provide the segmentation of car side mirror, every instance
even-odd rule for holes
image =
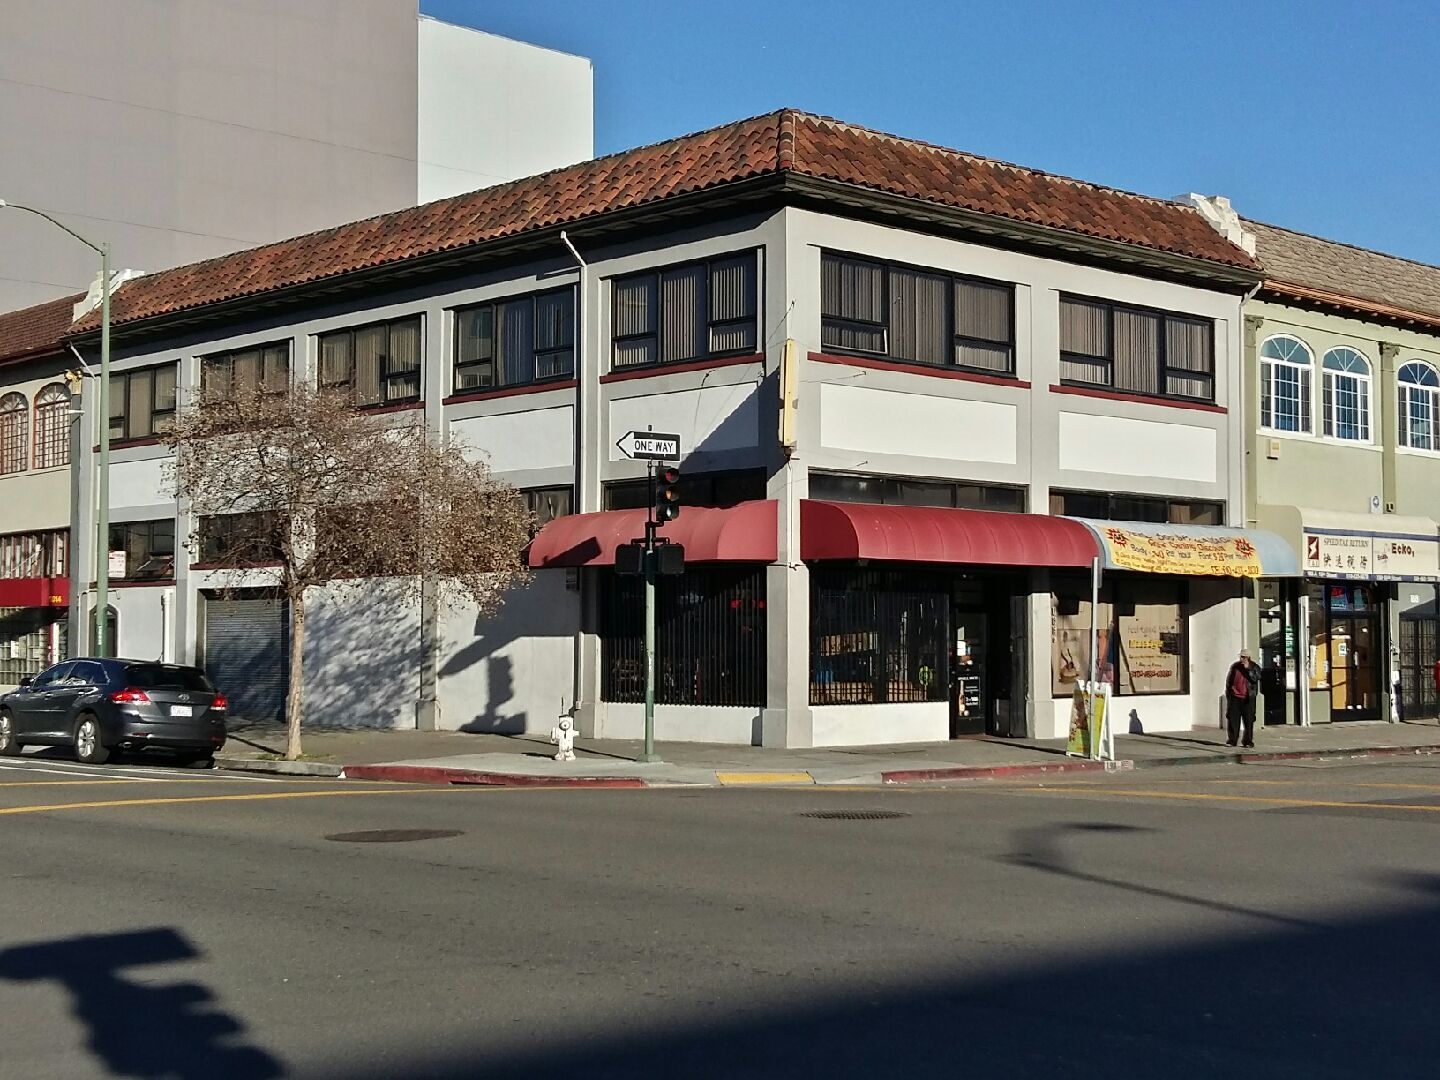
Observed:
[[[23,688],[31,686],[33,683],[33,678],[29,676],[24,676],[20,678],[18,685]]]

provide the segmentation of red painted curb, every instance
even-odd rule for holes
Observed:
[[[1133,768],[1133,763],[1127,760],[1112,762],[1084,760],[1049,764],[1033,764],[980,767],[961,767],[881,772],[881,778],[884,783],[898,783],[973,779],[1010,778],[1066,773],[1107,771],[1123,771]]]
[[[443,785],[468,785],[522,787],[642,788],[647,786],[642,779],[634,777],[572,777],[497,773],[442,767],[390,765],[356,765],[344,767],[343,776],[348,779]]]

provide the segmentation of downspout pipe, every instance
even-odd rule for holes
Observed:
[[[573,511],[585,513],[587,491],[583,466],[586,442],[585,395],[590,382],[586,366],[585,345],[588,329],[586,301],[589,265],[570,239],[566,230],[561,230],[560,238],[577,265],[579,272],[575,304],[575,391],[573,477]],[[578,713],[583,676],[586,597],[583,571],[578,570],[580,623],[575,635],[573,655],[573,698],[568,713],[573,716]],[[561,713],[566,713],[562,700]]]

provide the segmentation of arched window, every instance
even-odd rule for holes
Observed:
[[[1313,431],[1311,397],[1313,358],[1307,346],[1297,338],[1281,335],[1266,340],[1261,347],[1261,387],[1260,424],[1262,428],[1278,431],[1308,433]]]
[[[1324,435],[1337,439],[1369,442],[1371,437],[1369,412],[1370,364],[1359,352],[1347,347],[1338,347],[1326,353],[1322,361],[1324,383],[1323,390]]]
[[[1402,446],[1430,450],[1440,450],[1440,405],[1440,376],[1430,364],[1420,361],[1410,361],[1400,366],[1397,377],[1399,398],[1398,405],[1398,443]]]
[[[56,383],[45,386],[36,396],[34,406],[34,468],[44,469],[68,465],[70,460],[70,444],[69,417],[70,395],[64,385]]]
[[[0,474],[11,474],[25,471],[28,463],[28,403],[23,394],[11,393],[0,397]]]

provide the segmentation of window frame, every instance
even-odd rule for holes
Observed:
[[[70,390],[61,382],[46,384],[36,393],[32,406],[33,419],[31,448],[33,467],[36,471],[67,466],[71,461],[70,411],[72,400]]]
[[[1001,378],[1016,377],[1016,283],[1008,282],[833,249],[821,251],[820,328],[821,347],[827,354],[873,358],[946,370],[950,369]],[[896,354],[892,350],[893,320],[873,321],[828,313],[825,283],[826,260],[844,261],[877,269],[882,273],[880,304],[882,312],[893,313],[893,276],[896,271],[945,280],[945,325],[941,335],[946,347],[946,361],[940,363]],[[957,321],[956,290],[964,285],[1005,293],[1007,339],[989,339],[961,333]],[[1004,368],[961,363],[955,358],[961,345],[989,347],[1004,346],[1008,363]],[[847,345],[828,339],[827,332],[841,325],[878,334],[886,347],[879,350]]]
[[[1030,491],[1026,486],[988,483],[940,478],[899,476],[890,474],[869,474],[827,470],[812,470],[811,480],[820,479],[822,489],[829,481],[840,487],[847,481],[872,485],[877,498],[866,498],[863,492],[825,491],[817,493],[812,489],[809,497],[823,501],[876,505],[932,506],[988,512],[1025,513]],[[927,486],[935,489],[938,495],[942,489],[948,489],[948,502],[927,502],[910,500],[903,498],[903,486],[914,488]],[[974,505],[963,498],[967,489],[976,489],[983,504],[991,494],[1018,497],[1018,505]]]
[[[1189,579],[1175,576],[1118,574],[1110,576],[1101,586],[1099,606],[1107,616],[1096,621],[1097,631],[1105,636],[1105,661],[1096,667],[1100,682],[1108,680],[1115,697],[1173,697],[1190,695],[1192,688],[1190,668],[1192,637],[1190,624],[1195,610]],[[1133,612],[1140,602],[1135,595],[1167,585],[1172,586],[1178,598],[1173,604],[1178,611],[1178,654],[1176,664],[1180,689],[1134,690],[1124,691],[1121,674],[1124,665],[1119,652],[1121,619],[1134,617]],[[1069,697],[1075,687],[1060,681],[1061,661],[1069,649],[1060,647],[1060,634],[1068,632],[1076,635],[1077,666],[1075,684],[1088,678],[1091,587],[1089,580],[1080,574],[1055,574],[1051,584],[1052,628],[1051,697],[1058,700]],[[1060,626],[1059,620],[1067,602],[1076,605],[1076,614],[1064,617],[1074,620],[1079,629]]]
[[[1202,316],[1073,293],[1061,293],[1059,299],[1060,385],[1080,388],[1099,389],[1156,400],[1215,404],[1217,371],[1215,320]],[[1153,391],[1117,385],[1115,379],[1115,318],[1119,312],[1159,319],[1156,340],[1156,386],[1162,389]],[[1105,315],[1106,355],[1081,353],[1064,349],[1064,309],[1067,304],[1082,305],[1100,309]],[[1208,332],[1209,371],[1173,366],[1169,363],[1169,326],[1171,322],[1201,326]],[[1063,367],[1067,363],[1104,367],[1106,378],[1104,382],[1067,377]],[[1208,381],[1209,391],[1207,395],[1175,393],[1168,390],[1171,378]]]
[[[69,529],[57,529],[0,534],[0,580],[17,580],[41,578],[67,578],[70,572]]]
[[[1268,336],[1257,351],[1260,370],[1260,405],[1259,426],[1263,431],[1291,435],[1313,435],[1315,429],[1314,416],[1315,408],[1314,375],[1316,367],[1314,352],[1306,342],[1292,334],[1281,333]],[[1280,401],[1274,374],[1277,366],[1284,369],[1292,369],[1298,372],[1296,384],[1299,399],[1296,403],[1295,413],[1301,426],[1293,429],[1277,425],[1275,421],[1279,414],[1275,404]],[[1307,359],[1303,363],[1288,357],[1267,357],[1264,351],[1276,342],[1289,342],[1299,347]],[[1270,423],[1266,422],[1267,408],[1270,414]]]
[[[1119,522],[1136,521],[1151,524],[1165,524],[1188,525],[1194,522],[1174,520],[1177,507],[1212,509],[1216,511],[1215,527],[1225,527],[1227,505],[1223,500],[1181,498],[1163,495],[1117,492],[1104,492],[1075,489],[1050,489],[1049,515]],[[1132,516],[1116,516],[1116,503],[1124,500],[1163,504],[1165,515],[1164,519]],[[1070,497],[1106,500],[1105,514],[1071,513],[1062,501]],[[1061,501],[1057,512],[1057,499]]]
[[[766,478],[764,470],[748,469],[710,472],[682,473],[679,487],[682,512],[684,507],[727,508],[743,502],[762,500],[766,497],[765,489]],[[608,481],[602,487],[602,502],[605,510],[645,509],[651,505],[652,493],[649,479]],[[718,488],[725,485],[741,488],[750,485],[757,485],[746,498],[721,497]]]
[[[0,475],[16,475],[28,471],[30,466],[30,402],[24,393],[10,392],[0,396]]]
[[[571,380],[575,378],[577,331],[575,315],[577,308],[575,286],[563,286],[558,288],[503,296],[451,309],[452,318],[450,380],[452,395],[481,394],[496,390]],[[530,308],[530,379],[509,382],[501,381],[507,365],[502,353],[498,314],[501,306],[527,301]],[[541,301],[560,296],[568,297],[568,344],[542,349],[538,347]],[[462,360],[462,321],[466,315],[485,310],[491,312],[491,355],[485,359]],[[482,369],[487,366],[491,374],[490,384],[474,386],[461,386],[461,377],[463,369]],[[542,357],[566,357],[570,360],[565,370],[545,375],[538,374]]]
[[[179,367],[177,360],[166,363],[128,369],[112,373],[110,389],[110,415],[107,419],[107,432],[112,445],[158,439],[164,433],[160,423],[166,419],[173,420],[178,403]],[[149,401],[147,409],[148,431],[136,433],[130,408],[131,382],[143,376],[150,380]],[[156,375],[163,371],[173,372],[174,385],[171,390],[171,405],[162,409],[155,406],[158,399]],[[117,420],[123,429],[120,435],[115,430]],[[117,382],[123,387],[118,393]]]
[[[533,517],[536,531],[557,518],[574,514],[574,489],[572,485],[554,485],[542,487],[528,488],[519,490],[528,511]],[[557,504],[563,502],[563,507],[555,505],[552,512],[551,500],[555,500]]]
[[[126,571],[124,575],[111,575],[117,581],[150,583],[173,581],[175,576],[175,564],[177,544],[177,534],[175,518],[138,521],[111,522],[107,554],[122,549],[126,555]],[[162,572],[154,572],[142,575],[136,572],[137,567],[132,567],[130,539],[132,535],[143,537],[143,559],[133,560],[142,568],[160,560]],[[156,527],[169,528],[169,552],[159,550],[156,543]],[[120,547],[115,546],[117,534],[121,536]]]
[[[424,312],[415,312],[388,319],[376,320],[316,333],[317,383],[321,390],[345,390],[352,405],[357,409],[368,410],[417,405],[424,403],[424,391],[426,318]],[[359,384],[355,354],[356,335],[378,328],[385,329],[385,341],[377,376],[380,400],[373,402],[356,401]],[[391,336],[396,326],[412,322],[417,325],[417,347],[416,364],[413,369],[391,370],[392,359]],[[325,380],[324,355],[325,342],[342,338],[347,340],[347,377],[342,380]],[[416,389],[413,394],[391,397],[390,382],[411,377],[415,379]]]
[[[197,566],[233,568],[275,566],[283,562],[284,517],[276,510],[262,510],[203,516],[199,520],[195,539]],[[221,547],[235,547],[237,528],[244,522],[256,522],[261,528],[240,532],[238,543],[242,545],[253,545],[258,549],[262,541],[274,543],[274,550],[254,550],[244,557],[239,557]]]
[[[1401,363],[1397,370],[1397,446],[1406,449],[1440,452],[1440,369],[1430,362],[1419,358],[1413,358]],[[1428,446],[1415,442],[1412,427],[1411,398],[1426,397],[1425,405],[1429,414],[1427,422],[1429,433]],[[1409,381],[1404,378],[1406,371],[1412,368],[1418,369],[1429,374],[1435,381],[1431,383]]]
[[[236,359],[250,353],[257,353],[257,380],[255,388],[268,397],[283,395],[292,384],[293,366],[293,339],[283,339],[206,355],[200,358],[200,393],[208,396],[215,388],[208,384],[214,373],[222,364],[226,366],[226,385],[223,392],[228,393],[235,389],[234,366]],[[283,375],[278,385],[270,386],[266,376],[267,361],[273,353],[283,349]]]
[[[1321,407],[1322,417],[1321,431],[1325,439],[1337,443],[1356,445],[1374,445],[1373,403],[1374,365],[1367,355],[1348,345],[1338,345],[1326,350],[1320,362],[1322,377]],[[1337,400],[1341,390],[1338,380],[1354,380],[1357,400],[1362,404],[1358,411],[1360,433],[1354,437],[1337,434],[1340,407]],[[1328,361],[1333,357],[1339,358],[1340,354],[1347,354],[1364,364],[1365,373],[1329,368]]]
[[[662,368],[726,358],[755,355],[761,352],[761,247],[751,247],[613,276],[610,280],[610,326],[611,348],[609,369],[611,373]],[[665,276],[693,270],[703,266],[704,310],[699,313],[697,329],[704,334],[705,348],[697,355],[664,359],[663,314]],[[713,283],[716,265],[742,262],[749,270],[746,299],[750,314],[736,317],[716,318],[713,300]],[[649,279],[650,308],[645,330],[620,334],[621,306],[618,298],[621,285]],[[726,349],[713,348],[716,331],[747,326],[752,332],[749,345]],[[622,362],[618,359],[621,347],[653,339],[653,360]]]

